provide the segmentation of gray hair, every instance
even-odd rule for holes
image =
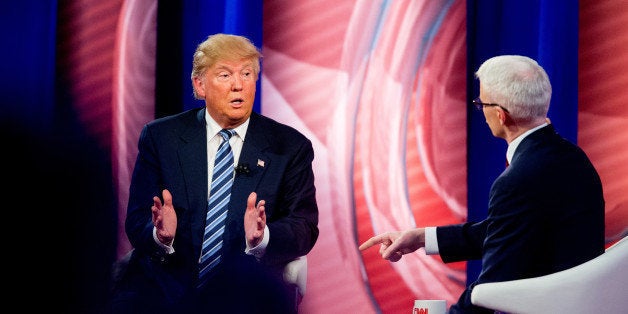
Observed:
[[[475,75],[480,81],[484,92],[491,97],[491,102],[497,103],[506,108],[513,119],[526,121],[541,117],[546,117],[550,104],[552,89],[548,75],[542,67],[534,60],[525,56],[513,55],[503,55],[488,59],[480,66]]]

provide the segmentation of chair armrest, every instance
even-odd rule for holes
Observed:
[[[302,297],[304,295],[306,290],[307,272],[307,257],[305,256],[301,256],[290,262],[284,267],[283,277],[286,282],[296,285],[298,287],[299,293]]]
[[[504,312],[525,314],[530,313],[538,314],[569,313],[625,313],[628,308],[628,299],[625,294],[628,289],[628,241],[624,238],[606,250],[606,252],[593,259],[579,265],[557,272],[542,276],[508,281],[484,283],[476,285],[471,292],[471,302],[476,305]]]

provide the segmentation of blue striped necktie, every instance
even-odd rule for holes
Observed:
[[[212,269],[220,263],[221,259],[220,253],[223,242],[222,236],[224,232],[225,223],[234,175],[234,159],[229,142],[230,137],[234,135],[236,131],[223,129],[219,133],[222,137],[222,141],[218,149],[216,154],[207,211],[201,255],[199,262],[199,287],[203,285]]]

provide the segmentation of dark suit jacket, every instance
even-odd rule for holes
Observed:
[[[129,271],[136,271],[158,283],[173,302],[195,286],[207,207],[209,181],[208,177],[207,142],[205,115],[205,107],[152,121],[143,128],[139,141],[139,151],[132,178],[126,221],[126,231],[134,250],[130,263]],[[318,236],[318,210],[315,195],[314,176],[312,166],[314,155],[311,141],[294,129],[253,112],[239,159],[239,165],[248,165],[249,173],[237,173],[233,184],[223,246],[223,264],[235,272],[244,272],[248,270],[233,265],[254,265],[241,262],[255,258],[244,254],[245,244],[243,218],[248,195],[255,190],[259,200],[264,199],[270,238],[265,255],[257,264],[277,276],[288,262],[299,256],[307,254],[313,248]],[[171,192],[178,221],[176,236],[173,245],[176,253],[167,256],[153,241],[151,215],[152,198],[166,188]]]
[[[509,166],[493,183],[490,192],[487,218],[479,223],[467,223],[437,228],[439,251],[443,261],[448,262],[482,258],[482,269],[478,279],[465,290],[457,303],[451,307],[450,313],[463,313],[482,312],[481,308],[473,306],[470,300],[471,289],[478,283],[511,280],[545,275],[566,269],[590,260],[604,252],[604,202],[601,181],[595,169],[583,151],[557,134],[552,126],[548,125],[528,135],[517,148]]]

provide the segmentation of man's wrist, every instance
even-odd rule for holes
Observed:
[[[156,227],[154,227],[153,230],[153,238],[159,247],[160,247],[164,250],[166,254],[170,254],[174,253],[174,249],[173,245],[174,239],[169,243],[171,244],[165,244],[160,240],[158,235],[157,234]]]

